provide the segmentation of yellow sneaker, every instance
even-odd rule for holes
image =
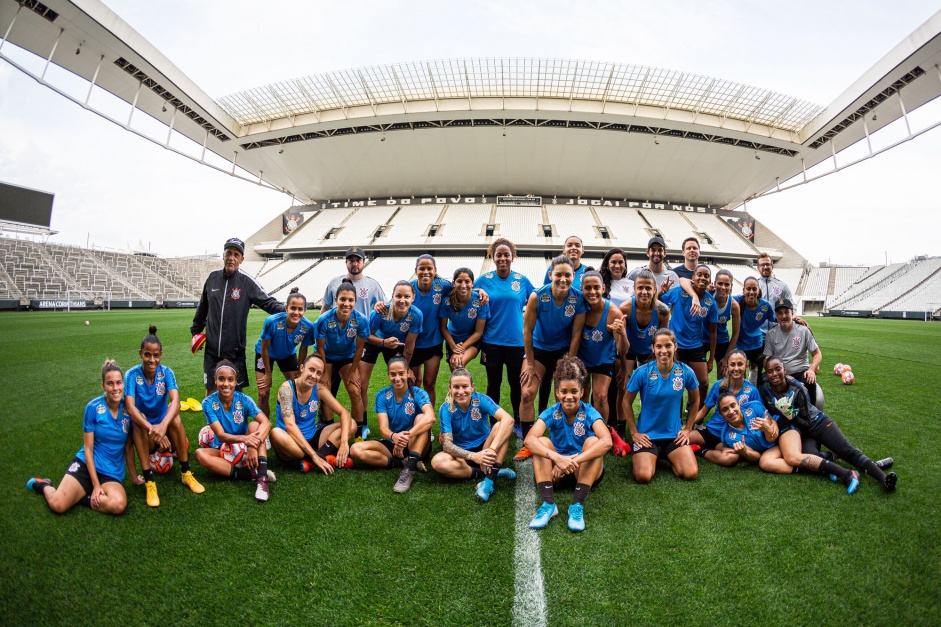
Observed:
[[[155,482],[151,481],[147,481],[145,484],[146,488],[146,501],[148,506],[153,507],[158,507],[160,503]]]
[[[181,474],[182,481],[186,486],[190,488],[193,493],[198,494],[202,494],[205,490],[204,486],[203,486],[196,480],[191,471],[187,471]]]

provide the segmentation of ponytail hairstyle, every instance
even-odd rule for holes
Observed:
[[[143,337],[140,348],[143,349],[145,344],[155,344],[159,346],[162,352],[162,344],[161,340],[157,336],[157,327],[153,325],[149,325],[148,334]]]
[[[393,287],[392,294],[394,295],[395,291],[398,287],[403,286],[408,287],[412,294],[414,300],[416,293],[416,289],[411,282],[404,280],[398,280]],[[393,307],[389,305],[387,313],[383,316],[385,320],[393,320]]]
[[[305,296],[299,292],[299,287],[295,287],[297,286],[291,288],[290,292],[285,302],[286,308],[292,300],[299,298],[304,302],[304,309],[306,309],[307,301]]]
[[[341,292],[351,292],[356,299],[356,290],[352,281],[347,277],[343,277],[343,278],[336,290],[334,296],[335,302]]]
[[[387,368],[387,376],[393,365],[400,363],[405,367],[406,375],[408,374],[409,368],[409,363],[407,359],[403,356],[399,354],[392,357],[386,362]],[[417,387],[408,382],[406,377],[406,389],[410,392]]]
[[[121,369],[115,360],[111,359],[106,359],[101,369],[102,383],[105,383],[106,375],[110,372],[116,372],[123,377],[123,374]]]
[[[725,357],[726,361],[733,355],[740,355],[745,358],[747,364],[747,355],[743,349],[737,348],[733,348],[727,352]],[[720,390],[721,392],[721,387]]]
[[[642,279],[646,279],[651,281],[653,285],[653,297],[651,305],[651,310],[656,310],[659,302],[659,286],[657,282],[656,275],[646,267],[642,267],[637,273],[634,280],[635,284],[635,292],[636,290],[636,282]]]
[[[459,312],[462,306],[458,301],[457,292],[453,287],[446,301],[448,305],[452,307],[455,312]],[[469,276],[472,286],[475,279],[473,271],[466,267],[459,267],[454,271],[453,276],[452,283],[456,282],[456,281],[461,274],[466,274]]]
[[[306,357],[303,363],[304,367],[306,368],[310,361],[314,359],[320,360],[323,366],[326,366],[323,360],[318,353],[314,352]]]
[[[724,269],[720,269],[720,270],[716,272],[715,279],[716,281],[721,276],[726,276],[730,279],[730,283],[734,282],[734,278],[732,274],[729,270]]]
[[[215,379],[221,369],[227,368],[232,370],[236,375],[236,379],[238,376],[238,372],[233,362],[227,359],[223,359],[216,363],[214,370],[213,378]],[[313,354],[312,357],[317,355]]]
[[[583,390],[588,376],[587,370],[581,360],[576,357],[567,354],[558,360],[553,377],[554,386],[558,387],[562,381],[569,380],[576,381]]]
[[[611,257],[617,254],[621,255],[625,263],[625,270],[623,278],[626,276],[627,272],[626,264],[627,258],[623,250],[618,248],[612,248],[604,256],[601,263],[600,274],[602,278],[602,282],[604,287],[604,295],[609,295],[612,278],[609,265]]]
[[[601,282],[604,289],[604,279],[602,274],[598,271],[592,268],[589,268],[583,273],[582,278],[583,283],[585,278],[593,277],[598,278]]]
[[[445,399],[444,403],[448,405],[449,411],[455,411],[456,405],[451,395],[450,386],[451,381],[456,377],[463,376],[468,378],[472,386],[474,385],[473,376],[466,368],[457,368],[450,374],[449,379],[448,393]]]
[[[487,257],[493,260],[497,248],[501,246],[505,246],[509,248],[513,259],[516,259],[517,255],[516,247],[511,240],[501,237],[493,241],[489,246],[487,250]]]
[[[574,276],[574,264],[570,258],[563,254],[564,255],[559,255],[553,258],[550,263],[549,270],[550,274],[554,269],[557,265],[564,264],[569,265],[572,270]]]

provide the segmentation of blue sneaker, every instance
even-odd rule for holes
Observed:
[[[545,502],[543,502],[539,508],[535,516],[532,520],[529,526],[532,529],[542,529],[546,527],[551,519],[558,514],[558,509],[556,505]]]
[[[569,515],[568,522],[568,528],[573,532],[579,532],[584,531],[585,527],[583,507],[582,503],[573,503],[568,510]]]
[[[52,484],[51,480],[47,478],[42,478],[34,477],[29,479],[26,485],[27,489],[35,492],[42,495],[46,486],[51,486]]]
[[[501,468],[498,472],[497,477],[511,480],[516,480],[517,474],[513,469],[509,468]]]
[[[847,492],[848,495],[852,495],[858,489],[859,485],[859,475],[857,471],[851,471],[850,479],[846,482]]]
[[[492,479],[486,478],[476,485],[476,496],[483,502],[487,502],[494,491],[494,485]]]
[[[523,435],[520,423],[516,423],[514,429],[514,433],[516,437],[519,441],[523,439]]]

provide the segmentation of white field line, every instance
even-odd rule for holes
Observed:
[[[531,530],[528,526],[537,508],[532,461],[516,464],[517,473],[515,499],[515,547],[514,551],[515,571],[515,593],[513,607],[513,626],[518,627],[546,627],[546,609],[540,552],[540,539],[537,531]]]

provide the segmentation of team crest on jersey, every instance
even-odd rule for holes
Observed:
[[[568,302],[572,304],[578,303],[577,302],[578,298],[574,295],[570,295],[567,299]]]
[[[647,335],[652,338],[655,334],[657,330],[654,326],[650,326],[647,330]]]
[[[758,312],[757,314],[756,312],[755,318],[756,322],[760,322],[763,319],[764,315],[762,312]]]
[[[708,308],[704,307],[700,309],[699,313],[699,317],[703,318],[707,317],[708,313]]]
[[[681,391],[683,387],[683,382],[682,378],[674,378],[673,383],[673,389],[676,391]]]
[[[346,333],[347,337],[352,339],[356,337],[357,333],[356,329],[354,328],[349,328]]]
[[[155,387],[155,391],[158,396],[162,396],[164,395],[166,391],[166,387],[165,383],[162,382],[158,382]]]
[[[277,324],[277,329],[280,330],[284,330],[286,327],[285,323],[282,321]]]
[[[541,302],[546,303],[550,301],[551,297],[548,292],[547,293],[543,293],[540,297]]]
[[[718,320],[719,324],[725,324],[728,322],[728,318],[725,316],[720,316]]]
[[[298,345],[303,341],[303,335],[295,335],[293,339],[295,344]]]
[[[729,439],[734,442],[734,441],[738,439],[739,435],[738,433],[734,432],[730,432],[728,435]]]
[[[596,329],[592,332],[591,336],[591,340],[595,342],[601,342],[603,339],[603,334],[600,330]]]
[[[518,292],[521,290],[521,286],[520,281],[513,281],[511,284],[511,289],[516,292]]]
[[[390,390],[385,393],[385,399],[387,400],[391,399],[393,395],[393,391]]]
[[[473,309],[469,309],[467,313],[467,317],[470,319],[475,319],[477,316],[477,310],[472,308]]]
[[[415,413],[415,404],[412,402],[407,402],[404,407],[404,411],[406,414],[411,415]]]
[[[800,346],[801,342],[801,338],[799,337],[794,337],[791,342],[793,348],[798,349]]]
[[[360,287],[359,290],[359,296],[361,299],[365,299],[368,297],[368,293],[369,293],[368,287]]]
[[[96,412],[99,414],[104,414],[106,411],[106,406],[102,404],[98,404],[96,408]]]
[[[241,289],[236,287],[232,289],[231,294],[231,299],[234,300],[239,300],[241,296]]]
[[[484,275],[484,276],[489,279],[492,279],[494,275],[494,273],[493,272],[489,272]]]
[[[781,292],[781,288],[777,285],[772,285],[772,292],[776,295],[780,294]]]
[[[235,424],[241,424],[244,420],[244,416],[242,411],[238,410],[237,410],[233,412],[233,420]]]
[[[583,413],[581,419],[577,417],[573,427],[574,434],[579,437],[584,436],[586,432],[585,425],[582,419],[584,418]]]
[[[574,316],[575,312],[575,307],[572,305],[567,305],[565,308],[564,313],[565,317],[570,317]]]
[[[442,296],[441,294],[434,294],[432,299],[434,304],[437,305],[441,304]]]
[[[327,325],[329,329],[333,329],[337,327],[337,323],[336,320],[330,320]]]
[[[404,333],[408,331],[409,327],[409,323],[407,322],[402,322],[399,326],[400,331]]]
[[[136,385],[143,385],[144,381],[143,377],[139,375],[135,378]]]
[[[743,393],[739,395],[738,400],[740,404],[747,402],[749,396],[747,393]]]
[[[472,408],[470,413],[471,419],[475,421],[479,421],[480,420],[482,416],[481,412],[479,408]]]
[[[213,401],[212,405],[212,409],[216,411],[217,411],[220,409],[220,405],[217,401]]]

